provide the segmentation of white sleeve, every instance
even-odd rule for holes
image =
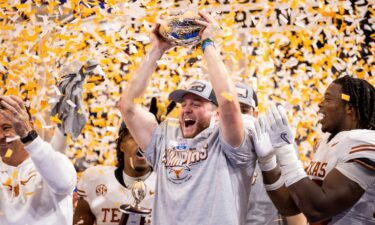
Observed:
[[[62,195],[70,194],[74,190],[76,183],[76,172],[72,164],[67,157],[59,152],[55,151],[50,144],[44,141],[38,136],[34,141],[24,147],[29,153],[32,160],[36,168],[48,185],[52,190],[55,194]]]
[[[65,154],[66,148],[67,147],[66,144],[67,137],[59,130],[61,129],[56,128],[53,136],[51,140],[51,145],[55,150],[64,154]]]
[[[375,171],[371,170],[368,169],[358,163],[354,162],[347,162],[345,163],[341,163],[336,166],[336,169],[349,179],[357,183],[362,189],[367,190],[371,185],[375,183]]]

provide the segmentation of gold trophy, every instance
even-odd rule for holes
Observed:
[[[159,29],[159,33],[162,37],[170,42],[181,46],[194,45],[200,42],[199,32],[206,27],[195,22],[195,20],[202,20],[204,21],[202,17],[197,13],[192,11],[187,11],[183,13],[177,13],[173,15],[170,15],[166,17],[161,21]]]
[[[145,198],[147,192],[147,188],[145,184],[142,180],[137,180],[139,181],[134,182],[131,188],[132,194],[134,200],[133,204],[129,205],[121,205],[120,207],[120,211],[124,213],[146,215],[151,213],[151,209],[143,208],[145,207],[140,206],[140,202]]]

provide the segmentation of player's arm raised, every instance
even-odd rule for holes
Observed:
[[[204,57],[207,63],[208,69],[209,79],[213,87],[219,106],[219,112],[220,128],[225,141],[233,147],[238,147],[244,142],[244,132],[241,115],[240,107],[237,99],[237,95],[235,87],[223,62],[219,53],[212,43],[214,35],[220,31],[220,27],[211,15],[205,12],[200,12],[200,14],[206,21],[196,20],[197,23],[205,26],[205,28],[201,34],[201,39],[203,42]]]
[[[159,25],[154,25],[151,36],[151,49],[145,56],[139,65],[135,74],[132,76],[120,98],[119,107],[124,120],[132,135],[143,150],[149,145],[153,133],[158,124],[154,115],[142,107],[137,101],[137,99],[141,98],[145,92],[150,79],[157,66],[157,62],[168,49],[172,47],[172,44],[163,40],[158,33],[158,29]]]
[[[265,116],[261,116],[255,123],[255,131],[253,134],[253,140],[254,148],[258,157],[258,162],[259,166],[262,171],[263,179],[264,184],[268,194],[273,203],[278,210],[281,215],[286,216],[292,216],[296,215],[300,213],[300,211],[296,205],[284,183],[280,168],[277,164],[276,157],[272,143],[269,135],[267,131],[270,129],[267,118]]]
[[[290,138],[288,124],[285,110],[279,106],[278,108],[274,107],[266,113],[271,125],[270,134],[273,146],[276,148],[276,153],[281,172],[285,185],[288,189],[290,195],[297,206],[306,217],[310,223],[314,223],[328,219],[347,209],[355,204],[363,194],[364,190],[358,184],[341,173],[338,169],[334,169],[327,175],[323,181],[322,186],[320,186],[309,178],[305,172],[300,161],[298,160],[292,140]],[[375,171],[370,171],[354,162],[344,164],[339,166],[344,167],[351,167],[347,170],[357,174],[361,177],[370,177],[375,175]],[[286,144],[282,144],[283,141],[290,142]]]

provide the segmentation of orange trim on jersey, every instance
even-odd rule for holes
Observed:
[[[77,188],[78,193],[79,192],[83,192],[84,194],[85,191],[81,189],[79,189]]]
[[[354,162],[358,163],[368,169],[375,171],[375,166],[374,166],[362,161],[362,160],[357,159],[353,159],[348,162]]]
[[[36,174],[32,174],[29,178],[23,181],[22,179],[20,182],[21,184],[25,186],[31,179],[31,178],[36,177]]]
[[[340,142],[337,142],[333,143],[330,147],[332,148],[338,144]]]
[[[349,152],[349,154],[352,154],[357,152],[370,151],[375,151],[375,146],[374,148],[364,147],[362,148],[358,148]]]
[[[80,195],[86,195],[85,191],[78,189],[77,188],[77,193]]]
[[[364,145],[360,145],[352,147],[351,149],[354,150],[358,148],[368,147],[373,148],[375,148],[375,145],[370,144],[366,144]]]

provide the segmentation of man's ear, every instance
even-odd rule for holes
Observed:
[[[353,116],[356,118],[357,117],[355,107],[351,106],[353,105],[347,104],[345,106],[345,110],[348,115]]]

